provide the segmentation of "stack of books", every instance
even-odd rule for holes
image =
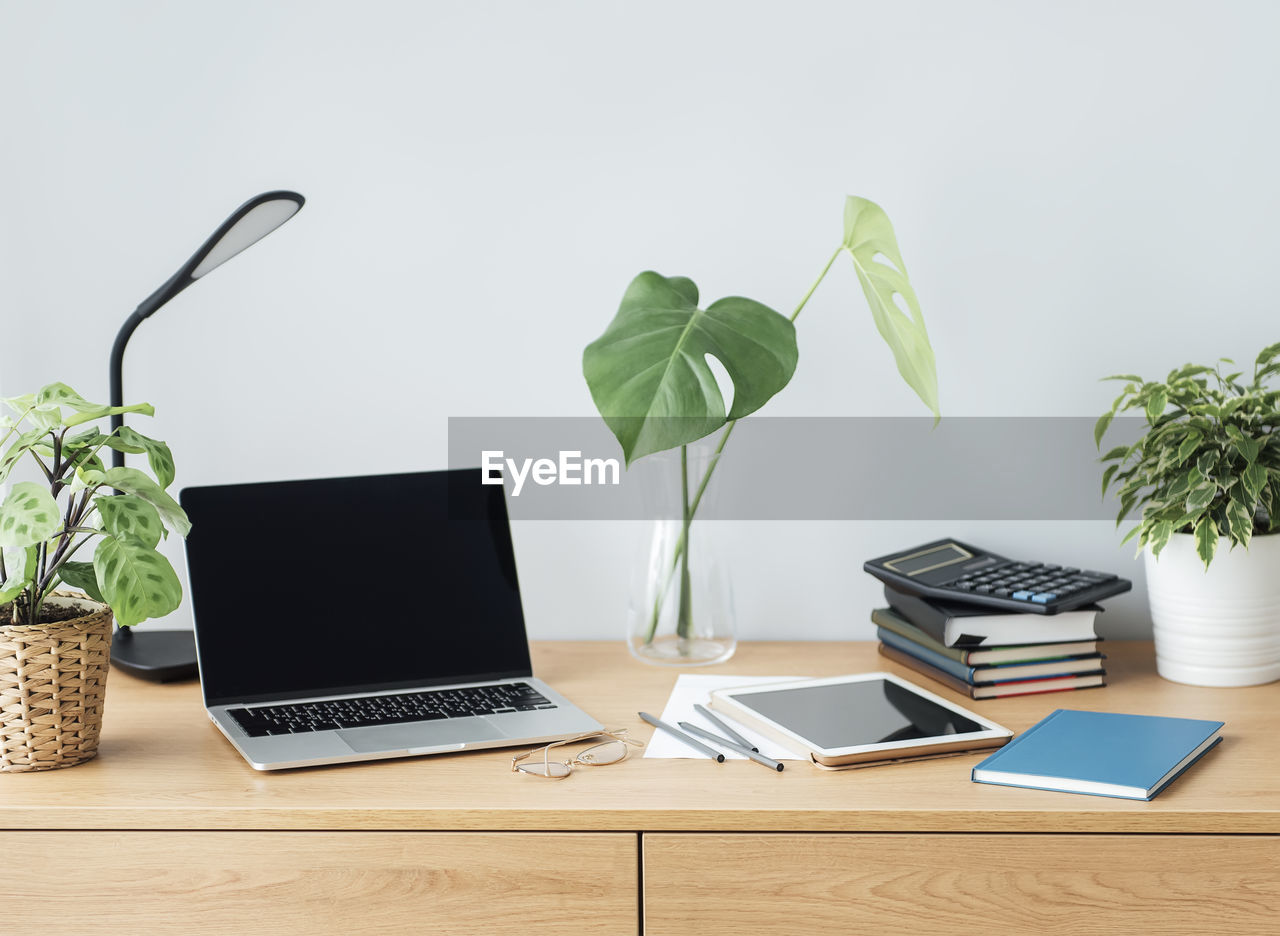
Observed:
[[[1052,615],[997,611],[981,607],[908,596],[886,585],[885,594],[889,607],[874,610],[870,616],[877,629],[880,654],[974,699],[980,699],[1061,691],[1105,685],[1104,655],[1099,652],[1094,622],[1102,609],[1096,605]]]

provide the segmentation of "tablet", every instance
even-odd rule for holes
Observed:
[[[756,730],[798,754],[826,767],[1000,747],[1014,735],[1010,730],[893,675],[880,672],[713,691],[711,707]]]

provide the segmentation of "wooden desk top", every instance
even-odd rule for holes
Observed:
[[[0,829],[272,829],[750,831],[1280,833],[1280,684],[1244,689],[1204,689],[1177,685],[1156,676],[1150,643],[1108,643],[1108,688],[1002,700],[968,701],[878,656],[873,643],[744,643],[730,662],[697,670],[702,673],[819,676],[887,669],[1021,732],[1058,706],[1225,720],[1224,742],[1151,803],[999,787],[969,782],[969,773],[980,754],[833,773],[792,762],[781,775],[748,762],[631,759],[617,766],[579,771],[563,782],[547,782],[509,772],[510,751],[501,750],[266,773],[252,770],[206,718],[196,683],[155,686],[116,672],[110,676],[100,757],[82,766],[45,772],[0,774]],[[627,727],[641,740],[651,733],[635,711],[662,710],[677,673],[632,661],[621,641],[546,642],[533,645],[535,673],[611,727]]]

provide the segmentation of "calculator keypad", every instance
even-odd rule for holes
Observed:
[[[968,595],[985,595],[1022,601],[1036,605],[1045,605],[1061,598],[1068,598],[1116,579],[1113,574],[1035,562],[1004,562],[940,583],[937,587],[956,592],[958,598]]]

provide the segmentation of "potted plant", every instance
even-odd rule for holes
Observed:
[[[1158,670],[1166,679],[1195,685],[1218,686],[1254,685],[1280,679],[1280,534],[1280,409],[1280,391],[1268,387],[1280,370],[1280,342],[1261,350],[1248,379],[1225,357],[1214,367],[1189,364],[1170,373],[1164,381],[1146,381],[1132,374],[1106,378],[1125,382],[1124,390],[1095,426],[1095,441],[1098,446],[1116,414],[1137,409],[1145,416],[1147,430],[1135,443],[1117,446],[1104,454],[1103,494],[1114,485],[1120,504],[1117,526],[1135,510],[1141,518],[1123,540],[1136,539],[1139,551],[1144,553]]]
[[[27,460],[39,471],[40,480],[14,482],[0,504],[0,771],[21,771],[70,766],[92,758],[97,752],[109,658],[112,617],[123,627],[172,612],[181,602],[181,587],[172,566],[155,548],[170,529],[185,537],[190,527],[184,511],[165,491],[174,479],[174,465],[168,446],[124,426],[104,433],[94,423],[117,413],[154,413],[150,404],[112,407],[88,402],[65,384],[53,383],[34,393],[2,401],[14,415],[1,417],[0,483]],[[106,468],[99,455],[104,447],[147,456],[151,474],[135,468]],[[59,589],[64,584],[81,590],[83,594]]]
[[[736,421],[758,410],[790,381],[798,359],[794,322],[838,258],[850,258],[881,336],[890,347],[903,378],[938,417],[935,360],[920,309],[888,217],[878,204],[853,196],[845,201],[843,238],[789,317],[746,297],[727,297],[700,308],[698,289],[690,279],[643,271],[631,282],[611,323],[583,352],[583,372],[596,407],[621,446],[628,468],[639,458],[678,449],[679,459],[672,458],[673,521],[658,521],[638,589],[633,589],[629,645],[634,655],[647,661],[673,664],[708,663],[728,658],[735,646],[727,592],[710,556],[691,548],[693,522]],[[727,407],[706,357],[716,358],[735,388],[731,406]],[[695,452],[690,446],[719,432],[716,442]]]

